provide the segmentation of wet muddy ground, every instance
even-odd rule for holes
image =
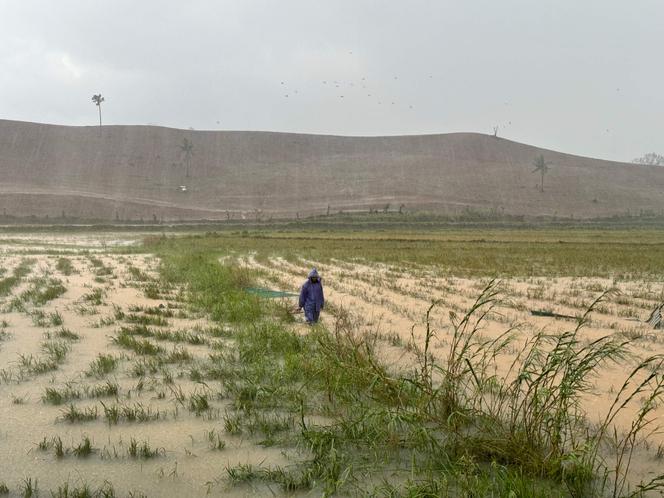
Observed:
[[[138,245],[140,236],[86,234],[78,236],[9,235],[0,239],[0,483],[5,483],[13,497],[36,485],[45,497],[65,485],[101,489],[112,486],[117,496],[243,496],[282,494],[266,486],[230,487],[225,469],[240,465],[288,465],[295,456],[276,446],[262,444],[255,438],[234,434],[227,423],[229,402],[220,383],[200,381],[195,368],[223,349],[230,337],[226,326],[188,308],[183,288],[164,286],[158,279],[159,259],[150,254],[117,252],[114,248]],[[268,255],[236,254],[221,263],[235,262],[251,270],[267,288],[296,292],[312,265],[322,274],[328,303],[321,320],[331,327],[342,314],[361,330],[381,338],[381,355],[395,370],[412,368],[414,345],[423,341],[426,312],[435,300],[429,323],[436,331],[433,354],[443,359],[451,330],[451,314],[463,315],[490,280],[457,278],[432,267],[405,268],[355,260],[312,261],[301,255],[288,259]],[[482,334],[491,339],[512,327],[518,344],[543,329],[553,334],[575,328],[574,320],[531,315],[533,309],[580,317],[597,297],[614,288],[595,309],[583,334],[588,341],[607,335],[633,340],[632,355],[620,364],[608,366],[595,381],[595,393],[585,401],[590,420],[599,419],[630,368],[648,355],[664,352],[664,335],[643,322],[664,299],[662,284],[658,282],[580,278],[510,278],[500,283],[502,301],[483,325]],[[633,480],[647,479],[660,471],[664,462],[664,438],[657,432],[639,444],[633,459]],[[637,398],[617,422],[619,428],[627,428],[640,403]],[[293,328],[304,335],[308,327],[296,322]],[[511,360],[508,354],[497,367],[505,370]],[[661,406],[654,413],[658,421],[664,412]]]
[[[113,235],[85,236],[76,237],[13,236],[0,242],[0,484],[5,483],[12,496],[20,496],[36,484],[43,497],[68,485],[72,489],[87,486],[93,491],[112,486],[117,496],[156,496],[253,495],[256,489],[229,489],[224,482],[224,469],[238,464],[283,463],[281,449],[262,447],[243,437],[231,435],[224,430],[225,401],[219,399],[220,386],[191,380],[191,371],[199,359],[205,359],[223,340],[212,337],[213,323],[185,308],[179,289],[161,289],[156,283],[158,260],[149,254],[113,254],[112,247],[134,245],[139,239]],[[124,336],[160,347],[158,354],[141,354],[117,343],[123,327],[132,333]],[[159,337],[155,340],[141,339],[141,326]]]

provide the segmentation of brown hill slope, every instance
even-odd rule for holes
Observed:
[[[664,168],[611,162],[563,154],[484,135],[467,133],[365,138],[260,132],[191,131],[148,126],[105,126],[101,134],[97,127],[69,127],[0,120],[0,207],[7,215],[66,216],[108,219],[219,219],[261,216],[292,216],[331,212],[405,205],[407,209],[454,213],[466,208],[514,214],[571,216],[585,218],[649,211],[659,214],[664,210]],[[545,180],[545,192],[538,192],[539,175],[533,173],[532,160],[540,153],[552,164]],[[184,158],[179,146],[185,137],[194,144],[190,178],[185,177]],[[179,185],[187,185],[187,192],[180,192]]]

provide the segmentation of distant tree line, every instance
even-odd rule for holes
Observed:
[[[664,166],[664,156],[653,152],[644,155],[638,158],[635,158],[632,162],[636,164],[647,165],[660,166]]]

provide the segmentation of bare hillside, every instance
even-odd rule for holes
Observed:
[[[0,120],[0,209],[9,216],[68,217],[107,219],[211,219],[303,216],[331,212],[390,208],[454,213],[468,208],[512,214],[570,216],[588,218],[647,211],[659,214],[664,211],[664,168],[641,166],[567,155],[480,134],[462,133],[438,135],[363,138],[263,132],[191,131],[148,126],[105,126],[100,134],[98,127],[70,127]],[[542,193],[538,189],[540,176],[532,172],[534,158],[541,153],[551,164]],[[186,160],[180,146],[185,138],[193,143],[190,177],[186,178]]]

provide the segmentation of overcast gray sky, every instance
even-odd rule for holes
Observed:
[[[489,133],[499,124],[501,137],[572,153],[626,161],[650,151],[664,153],[664,63],[664,0],[327,0],[0,0],[0,118],[74,125],[96,124],[97,112],[90,96],[100,91],[105,97],[103,112],[105,124],[156,124],[180,128],[285,131],[353,135],[413,134],[470,131]]]

